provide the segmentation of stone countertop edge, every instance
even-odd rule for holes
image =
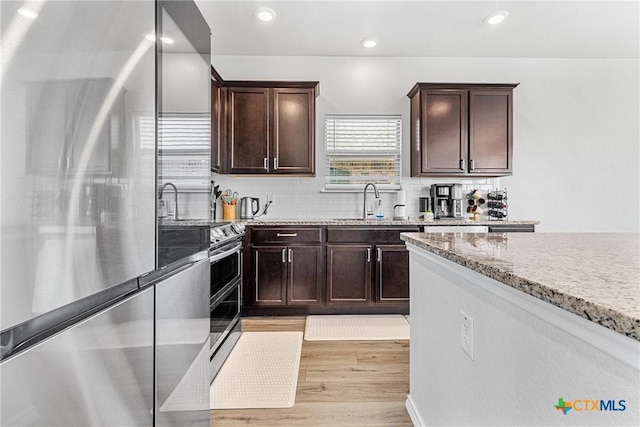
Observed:
[[[243,224],[247,226],[273,226],[296,225],[329,225],[340,226],[347,225],[370,226],[475,226],[500,225],[517,225],[521,224],[528,225],[538,225],[540,221],[528,220],[509,220],[505,221],[493,220],[476,221],[464,220],[443,220],[425,221],[419,218],[411,218],[404,220],[385,219],[381,220],[372,219],[368,220],[352,219],[312,218],[306,219],[295,219],[242,219],[226,220],[220,219],[213,222],[206,219],[188,219],[175,221],[171,219],[161,219],[158,225],[169,227],[181,227],[210,226],[225,221]]]
[[[635,340],[640,342],[640,320],[620,312],[612,308],[602,306],[597,303],[559,291],[551,286],[536,282],[528,279],[445,249],[433,245],[422,239],[428,239],[428,234],[420,233],[420,238],[411,237],[411,233],[401,233],[401,239],[406,242],[474,271],[555,306]]]
[[[476,226],[499,225],[515,225],[520,224],[531,225],[529,224],[538,225],[540,221],[530,220],[510,220],[504,221],[490,220],[481,221],[459,220],[443,220],[425,221],[419,218],[411,218],[404,220],[383,219],[381,220],[372,219],[364,220],[355,218],[351,219],[347,218],[343,219],[321,218],[311,218],[307,219],[257,219],[235,220],[248,226],[273,226],[296,225],[332,225],[337,226],[348,225],[371,226],[381,225],[394,226]]]

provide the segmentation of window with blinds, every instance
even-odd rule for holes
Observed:
[[[399,189],[401,182],[401,132],[402,124],[400,115],[326,115],[325,120],[325,186],[326,190],[339,189],[361,189],[363,185],[369,182],[375,183],[379,188]]]
[[[160,183],[171,182],[175,184],[180,191],[209,191],[210,173],[210,115],[206,113],[163,113],[158,119],[158,178]],[[142,148],[155,146],[155,122],[153,117],[141,116],[136,118],[136,135]]]

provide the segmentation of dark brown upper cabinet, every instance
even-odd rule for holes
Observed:
[[[318,82],[225,82],[227,89],[227,133],[229,172],[241,174],[293,174],[313,176],[315,172],[315,99],[317,95]]]
[[[226,90],[223,86],[223,80],[213,67],[211,67],[211,169],[215,172],[222,173],[226,172],[226,150],[227,146],[225,142],[225,133],[226,124],[224,119],[225,115],[226,100]]]
[[[458,176],[462,175],[491,176],[512,175],[513,133],[512,99],[513,89],[519,84],[466,84],[418,83],[409,92],[410,110],[411,176]]]

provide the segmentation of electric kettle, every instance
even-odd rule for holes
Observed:
[[[259,209],[259,199],[251,197],[242,197],[240,204],[240,215],[241,219],[253,219],[256,214],[258,213]]]

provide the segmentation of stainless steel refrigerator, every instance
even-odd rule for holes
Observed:
[[[158,117],[169,101],[163,92],[170,92],[161,78],[163,48],[159,41],[171,15],[179,26],[185,15],[200,13],[193,2],[119,1],[4,1],[0,2],[0,27],[2,35],[0,129],[0,426],[102,426],[209,425],[207,356],[200,377],[201,353],[209,348],[208,306],[209,268],[205,253],[195,253],[166,267],[157,264],[157,216],[158,178],[157,151]],[[197,46],[200,73],[206,73],[205,91],[209,90],[208,27],[197,27],[175,37],[176,50],[189,45],[190,31],[207,41],[207,47]]]

